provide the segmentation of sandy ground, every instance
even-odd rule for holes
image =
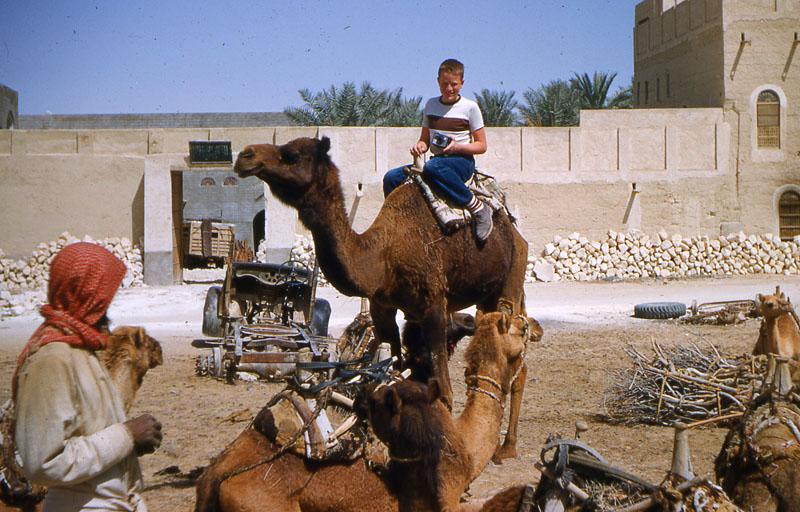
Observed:
[[[673,430],[654,426],[627,427],[604,424],[596,416],[603,412],[602,397],[608,383],[608,371],[630,365],[622,349],[628,343],[648,352],[651,340],[667,345],[688,341],[715,343],[725,355],[734,355],[750,351],[759,333],[756,319],[739,326],[693,326],[677,322],[632,319],[633,306],[639,302],[676,301],[684,303],[753,298],[758,293],[771,293],[778,283],[790,298],[800,299],[800,277],[759,276],[746,278],[630,283],[539,283],[526,286],[528,313],[541,322],[545,332],[542,342],[530,348],[527,357],[529,368],[520,426],[519,456],[500,465],[490,464],[470,488],[472,496],[483,497],[512,484],[539,480],[533,465],[548,434],[558,432],[572,436],[576,420],[586,421],[591,429],[581,438],[600,451],[608,460],[653,481],[660,481],[669,467]],[[145,326],[163,345],[166,364],[149,372],[131,414],[152,413],[163,422],[165,438],[160,450],[141,459],[146,487],[144,495],[152,511],[189,511],[194,505],[194,488],[177,486],[174,481],[154,473],[174,464],[184,472],[205,464],[242,430],[249,419],[282,385],[256,382],[231,385],[194,375],[194,358],[200,351],[191,347],[190,341],[199,336],[206,284],[158,288],[144,287],[120,291],[109,313],[115,325],[133,324]],[[0,321],[0,361],[7,370],[0,377],[0,400],[10,397],[10,379],[18,352],[40,320],[35,314]],[[720,447],[726,431],[711,428],[693,432],[691,439],[695,469],[699,474],[712,474],[713,460]],[[337,336],[359,310],[359,299],[343,297],[328,287],[318,293],[332,302],[331,334]],[[464,402],[463,352],[467,342],[461,342],[450,365],[456,396],[456,414]]]

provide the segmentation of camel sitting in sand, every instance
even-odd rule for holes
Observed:
[[[800,429],[800,401],[792,384],[789,366],[785,361],[779,363],[772,384],[750,403],[744,417],[731,427],[715,463],[716,476],[723,488],[738,506],[750,512],[784,512],[797,511],[800,503]]]
[[[754,355],[774,354],[780,356],[800,360],[800,327],[798,323],[797,316],[790,301],[781,290],[777,287],[774,295],[757,295],[759,301],[758,308],[763,317],[758,340],[753,351]]]
[[[368,468],[363,458],[347,462],[311,462],[290,452],[278,453],[279,448],[254,428],[248,428],[211,463],[197,482],[196,512],[233,511],[246,512],[263,510],[305,512],[325,510],[382,512],[398,510],[397,488]],[[387,391],[402,386],[424,403],[426,417],[418,421],[414,444],[428,454],[436,452],[443,461],[451,461],[450,447],[439,444],[442,425],[446,425],[460,447],[457,460],[450,465],[428,469],[450,471],[442,480],[456,478],[447,487],[447,498],[457,500],[468,484],[479,474],[494,452],[503,416],[503,400],[511,388],[514,377],[520,378],[527,338],[538,340],[543,333],[537,322],[519,317],[513,319],[502,313],[478,314],[476,333],[465,353],[467,382],[471,390],[463,414],[454,422],[448,409],[439,400],[439,390],[430,395],[423,384],[409,382],[383,387],[376,391],[369,416],[383,418],[382,427],[389,421],[389,414],[412,410],[381,409],[379,404],[393,407],[398,401],[389,402]]]
[[[441,390],[435,378],[426,385],[410,381],[379,389],[368,398],[368,417],[375,434],[389,447],[390,459],[387,477],[393,491],[398,497],[401,511],[441,511],[458,510],[460,498],[469,485],[483,470],[493,454],[503,418],[503,402],[523,366],[527,341],[540,339],[542,331],[535,320],[498,313],[480,314],[476,314],[476,332],[465,354],[465,378],[468,388],[468,396],[462,414],[454,419],[440,399]]]
[[[482,311],[499,311],[506,307],[512,314],[525,314],[523,289],[528,245],[504,211],[494,213],[494,230],[484,245],[478,244],[468,228],[447,235],[443,234],[422,195],[415,186],[403,185],[391,193],[371,226],[360,235],[353,230],[346,214],[339,170],[328,155],[330,139],[323,139],[300,138],[281,146],[266,144],[248,145],[238,155],[234,169],[240,177],[256,176],[266,182],[277,199],[298,210],[299,219],[312,233],[320,265],[330,283],[343,294],[369,298],[377,339],[391,344],[393,355],[402,360],[400,334],[395,319],[398,309],[405,313],[406,321],[416,325],[418,335],[404,339],[410,355],[406,363],[413,371],[412,377],[422,383],[435,376],[441,384],[445,403],[452,406],[452,392],[447,365],[446,329],[448,314],[475,305]],[[514,446],[506,446],[500,457],[515,457]],[[510,418],[509,433],[516,434],[517,418]],[[521,386],[513,392],[523,393]]]
[[[147,371],[163,363],[162,349],[159,342],[147,334],[143,327],[121,326],[114,329],[109,337],[106,350],[96,352],[97,357],[105,366],[120,395],[126,415],[132,406],[137,392]],[[0,487],[0,512],[19,510],[27,512],[40,511],[45,492],[44,488],[35,486],[31,489],[21,467],[16,463],[13,429],[13,409],[3,416],[0,428],[2,439],[0,467],[6,480]]]

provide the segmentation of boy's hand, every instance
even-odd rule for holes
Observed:
[[[412,156],[422,156],[428,149],[427,144],[423,141],[419,140],[415,145],[410,148],[410,152]]]
[[[457,148],[457,144],[453,139],[442,151],[443,154],[457,154],[458,152],[456,146]]]

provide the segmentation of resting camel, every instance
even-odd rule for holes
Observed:
[[[121,326],[114,329],[109,337],[107,349],[96,353],[98,358],[105,366],[120,395],[126,415],[132,406],[137,392],[147,371],[163,363],[163,357],[160,343],[146,333],[143,327]],[[0,490],[0,512],[19,510],[26,512],[40,511],[46,489],[34,485],[31,493],[22,469],[16,462],[13,431],[13,413],[3,418],[2,426],[2,459],[0,463],[5,469],[4,475],[10,488]]]
[[[753,351],[753,355],[762,355],[773,354],[793,359],[800,360],[800,328],[792,305],[780,288],[776,287],[775,295],[756,295],[759,301],[758,308],[763,317],[758,340]]]
[[[412,366],[413,377],[424,383],[433,375],[441,383],[445,404],[452,406],[452,391],[447,367],[448,357],[445,331],[449,314],[475,304],[480,311],[496,311],[509,304],[514,314],[525,314],[523,285],[527,256],[527,244],[504,212],[495,213],[493,233],[484,245],[479,246],[468,228],[444,236],[421,194],[412,185],[401,186],[389,195],[374,222],[365,232],[358,234],[351,227],[346,214],[339,170],[329,158],[330,139],[299,138],[281,146],[262,144],[246,146],[238,155],[234,169],[240,177],[257,176],[268,184],[277,198],[298,211],[299,219],[312,234],[321,268],[334,287],[345,295],[369,298],[377,339],[391,343],[392,354],[401,360],[401,338],[395,319],[398,309],[404,312],[408,323],[418,326],[418,335],[405,340],[410,356],[407,365]],[[515,456],[514,445],[507,445],[500,458]],[[509,420],[509,435],[516,435],[517,416]],[[522,394],[524,378],[512,392]]]
[[[378,389],[368,399],[368,417],[375,434],[390,448],[388,479],[400,502],[400,511],[458,511],[460,498],[469,485],[483,470],[493,454],[503,418],[503,401],[523,365],[527,339],[539,340],[542,333],[537,321],[496,313],[476,314],[476,332],[466,351],[465,381],[468,386],[468,395],[462,414],[454,419],[440,399],[441,390],[435,378],[426,385],[410,381]]]
[[[513,377],[521,366],[526,337],[539,340],[542,331],[534,320],[530,321],[530,333],[523,332],[524,322],[501,313],[479,314],[475,335],[466,351],[467,382],[473,389],[459,419],[454,421],[449,411],[440,400],[439,386],[434,384],[431,394],[424,385],[416,382],[406,382],[382,388],[375,392],[368,416],[380,422],[385,438],[393,436],[385,430],[391,414],[411,411],[412,407],[400,409],[407,402],[388,399],[387,390],[398,388],[401,395],[412,394],[424,407],[416,407],[417,423],[405,435],[410,435],[417,450],[435,459],[445,459],[446,464],[425,466],[423,473],[439,480],[435,473],[443,471],[441,480],[456,479],[447,484],[447,498],[457,500],[466,487],[481,471],[494,451],[503,415],[502,400],[509,391]],[[381,478],[367,467],[364,459],[347,462],[313,462],[289,452],[277,455],[278,448],[257,430],[266,430],[257,426],[246,430],[209,465],[197,483],[196,512],[233,511],[244,512],[264,510],[306,512],[333,510],[340,512],[370,511],[377,512],[398,510],[396,477]],[[444,425],[448,428],[449,440],[461,446],[455,459],[441,442]],[[396,464],[401,455],[394,452]]]
[[[787,363],[779,363],[772,386],[751,402],[743,418],[731,427],[715,463],[716,474],[720,484],[737,505],[750,512],[790,512],[800,510],[800,436],[800,400],[792,387],[790,371]]]

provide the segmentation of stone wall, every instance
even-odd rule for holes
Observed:
[[[694,236],[719,236],[721,226],[734,222],[747,233],[776,232],[777,215],[773,207],[773,195],[778,188],[797,183],[796,174],[784,163],[766,171],[744,170],[733,134],[737,121],[731,112],[711,108],[614,111],[583,111],[579,128],[488,128],[489,153],[477,157],[479,167],[497,177],[508,192],[510,207],[519,218],[522,231],[537,252],[556,235],[577,231],[594,240],[610,229],[621,231],[637,230],[654,236],[661,228]],[[364,190],[354,228],[360,231],[368,227],[382,206],[381,178],[387,169],[409,161],[408,148],[418,135],[417,128],[269,127],[265,128],[209,128],[129,130],[14,130],[0,132],[0,199],[4,215],[0,216],[0,245],[12,258],[23,257],[42,240],[51,240],[63,231],[100,237],[126,237],[138,244],[144,235],[145,267],[151,250],[158,254],[153,264],[166,270],[171,264],[172,242],[171,173],[198,173],[186,160],[189,140],[230,140],[234,153],[253,142],[283,143],[299,136],[330,136],[332,159],[341,168],[347,208],[352,204],[359,182]],[[289,229],[290,239],[303,228],[282,222],[267,232]],[[272,205],[267,197],[267,217],[284,206]]]
[[[18,128],[23,129],[132,129],[165,128],[232,127],[286,126],[294,124],[283,112],[243,112],[241,113],[175,113],[153,114],[96,114],[74,115],[25,115],[19,116]]]

